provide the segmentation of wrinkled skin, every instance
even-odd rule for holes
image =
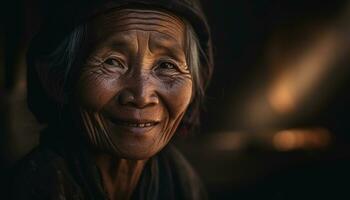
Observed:
[[[191,99],[192,91],[192,81],[189,69],[187,65],[184,48],[185,34],[185,26],[181,20],[169,14],[158,11],[124,9],[107,13],[94,19],[88,29],[90,42],[88,55],[82,67],[76,86],[77,102],[81,108],[82,123],[92,144],[99,148],[122,158],[133,159],[145,159],[151,157],[169,142],[182,118]]]
[[[136,184],[147,159],[154,155],[166,145],[174,134],[191,100],[192,94],[192,78],[186,62],[185,47],[185,24],[178,18],[165,12],[150,10],[128,9],[109,12],[94,18],[88,27],[89,41],[87,55],[81,67],[76,84],[76,103],[79,107],[80,124],[91,145],[97,150],[96,162],[101,171],[103,181],[111,199],[125,199],[129,198]]]

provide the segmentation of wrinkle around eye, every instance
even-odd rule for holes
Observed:
[[[92,56],[86,60],[84,67],[84,71],[89,71],[90,68],[92,70],[98,68],[104,69],[102,68],[114,68],[123,70],[127,68],[126,67],[125,63],[122,58],[119,57],[121,56],[117,56],[112,54],[108,54],[105,56]]]
[[[192,85],[192,76],[191,78],[190,74],[178,74],[174,75],[161,77],[158,77],[158,79],[165,83],[166,88],[170,89],[174,87],[182,87],[186,85],[187,83],[191,83]]]
[[[127,66],[124,64],[125,63],[118,58],[116,57],[108,57],[110,58],[105,59],[102,64],[105,69],[112,71],[116,71],[125,72],[123,71],[127,70]]]
[[[155,67],[155,70],[159,69],[162,70],[172,70],[177,71],[182,74],[186,74],[191,72],[190,71],[186,62],[182,62],[177,60],[169,57],[165,57],[167,58],[161,58],[157,63]],[[175,68],[171,69],[162,68],[161,65],[166,64],[168,63],[171,64]]]
[[[97,66],[103,63],[103,59],[101,57],[97,56],[90,56],[92,57],[88,57],[85,63],[84,67],[95,66]]]
[[[183,81],[188,79],[192,81],[192,76],[190,72],[182,72],[178,69],[172,69],[166,70],[168,69],[163,69],[156,72],[155,72],[158,79],[161,80],[169,82],[176,82]]]
[[[109,70],[101,64],[98,64],[98,65],[91,66],[93,65],[83,67],[85,68],[81,70],[80,78],[81,80],[86,83],[97,83],[103,81],[109,80],[116,79],[119,77],[120,73]]]

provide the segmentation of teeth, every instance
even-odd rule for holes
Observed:
[[[154,125],[155,124],[151,122],[145,123],[138,123],[140,124],[136,123],[130,123],[124,122],[123,124],[124,126],[135,127],[141,127],[139,128],[149,127]]]

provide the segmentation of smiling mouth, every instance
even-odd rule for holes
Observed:
[[[128,120],[114,119],[113,122],[114,123],[120,126],[130,127],[139,128],[146,128],[154,126],[158,124],[160,122],[149,120]]]
[[[155,126],[156,124],[156,122],[139,123],[137,123],[123,122],[122,121],[119,125],[131,127],[136,127],[141,128]]]

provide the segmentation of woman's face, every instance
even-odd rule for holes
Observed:
[[[79,78],[76,85],[76,101],[80,108],[81,124],[91,144],[99,149],[124,158],[135,159],[145,159],[152,156],[160,150],[169,142],[181,120],[191,100],[192,92],[192,78],[186,62],[185,50],[185,24],[178,18],[165,12],[139,9],[125,9],[110,12],[96,18],[89,24],[88,29],[89,36],[88,55],[80,69]]]

